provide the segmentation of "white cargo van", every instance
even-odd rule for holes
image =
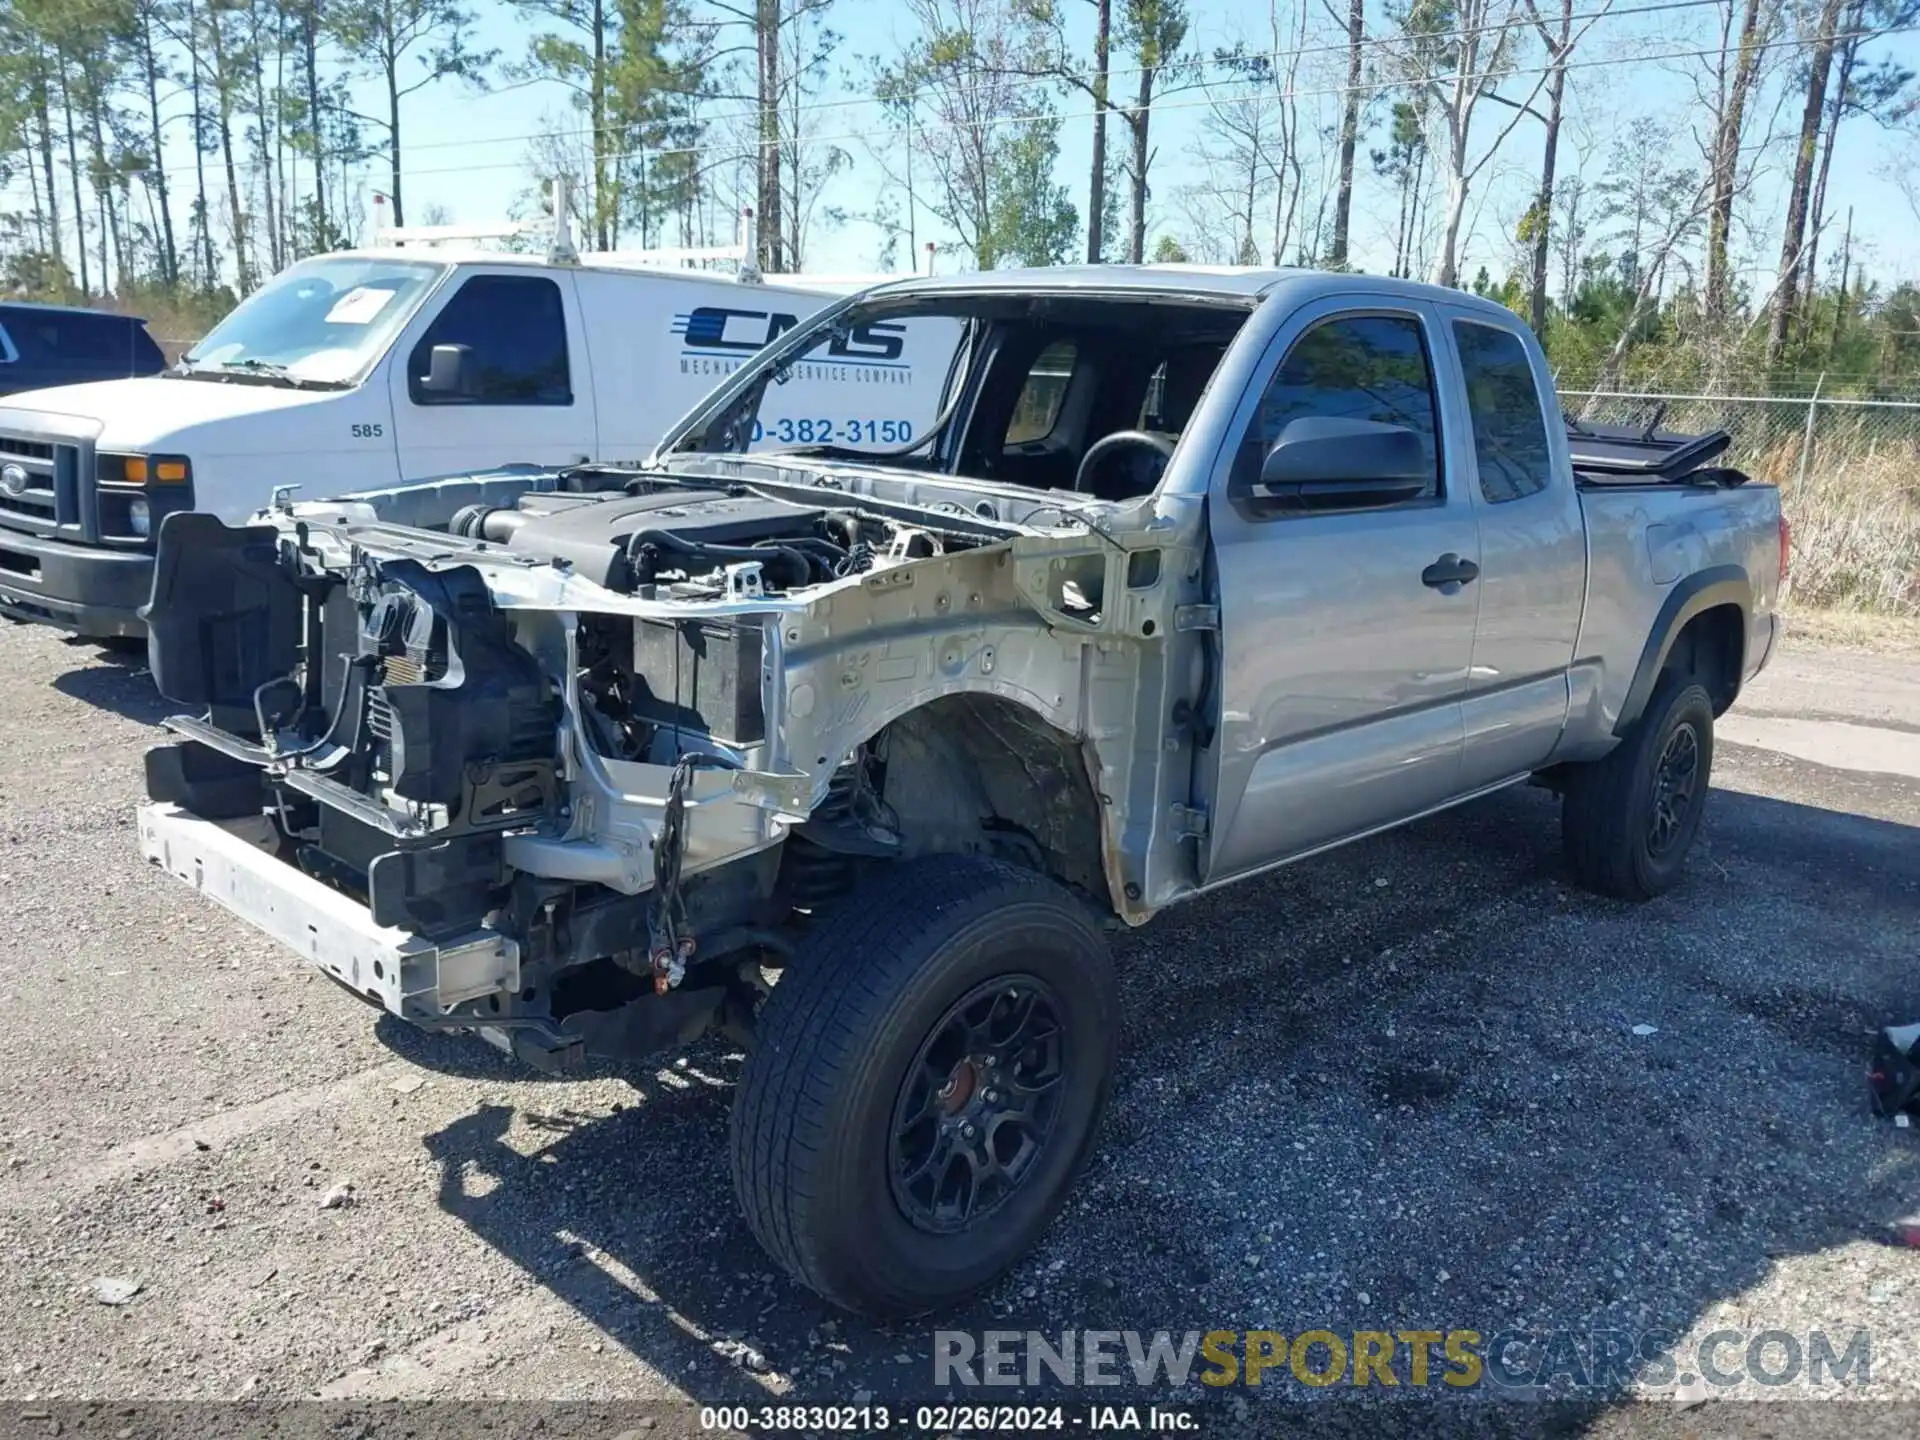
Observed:
[[[165,374],[25,392],[0,401],[0,614],[101,637],[143,633],[136,611],[149,597],[152,541],[165,514],[191,508],[235,521],[266,505],[283,485],[310,499],[519,462],[548,465],[644,458],[664,429],[767,341],[860,282],[760,281],[606,256],[524,256],[470,245],[461,249],[400,247],[333,253],[294,265],[244,302]],[[760,444],[830,442],[877,449],[911,440],[933,418],[953,344],[916,346],[904,327],[877,325],[836,337],[830,351],[797,365],[762,412]]]

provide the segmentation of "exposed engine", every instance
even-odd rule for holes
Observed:
[[[513,508],[466,507],[454,516],[450,527],[455,534],[505,545],[508,549],[561,563],[579,575],[615,592],[699,596],[793,590],[868,569],[896,526],[843,511],[828,511],[749,493],[743,488],[705,490],[673,486],[646,493],[533,493],[522,496]],[[922,536],[916,553],[934,554],[932,539]]]
[[[456,535],[548,561],[609,590],[651,598],[726,599],[789,592],[868,571],[890,560],[921,558],[970,543],[970,537],[936,534],[869,513],[798,504],[735,487],[708,489],[639,480],[617,491],[532,492],[510,507],[468,506],[453,515],[448,529]],[[758,618],[702,617],[662,621],[589,613],[579,618],[579,678],[583,712],[594,748],[611,758],[669,764],[686,748],[736,751],[765,739],[766,723],[760,683],[764,630]]]

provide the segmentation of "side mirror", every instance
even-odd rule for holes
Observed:
[[[1415,499],[1424,491],[1434,472],[1419,437],[1406,427],[1356,419],[1306,416],[1289,421],[1264,459],[1253,494],[1282,508],[1311,511],[1380,508]]]
[[[453,344],[436,344],[431,348],[427,373],[420,381],[420,389],[429,394],[458,397],[467,393],[471,366],[472,347]]]

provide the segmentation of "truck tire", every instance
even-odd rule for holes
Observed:
[[[733,1181],[749,1226],[766,1251],[797,1280],[843,1308],[884,1318],[918,1314],[955,1302],[999,1277],[1032,1247],[1057,1213],[1094,1139],[1109,1091],[1118,1031],[1117,985],[1105,939],[1085,906],[1044,876],[981,857],[937,856],[892,865],[814,923],[762,1008],[730,1118]]]
[[[1713,708],[1707,689],[1683,675],[1670,672],[1658,682],[1644,715],[1615,749],[1598,761],[1569,767],[1563,798],[1563,843],[1569,865],[1580,885],[1609,897],[1644,901],[1665,892],[1678,881],[1705,807],[1713,750]]]

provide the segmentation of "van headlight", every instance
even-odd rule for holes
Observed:
[[[144,498],[134,498],[128,504],[128,524],[131,534],[142,539],[149,538],[151,534],[151,511],[149,501]]]
[[[97,458],[97,477],[102,484],[143,487],[190,485],[192,477],[190,461],[183,455],[155,455],[111,453],[103,452]]]

